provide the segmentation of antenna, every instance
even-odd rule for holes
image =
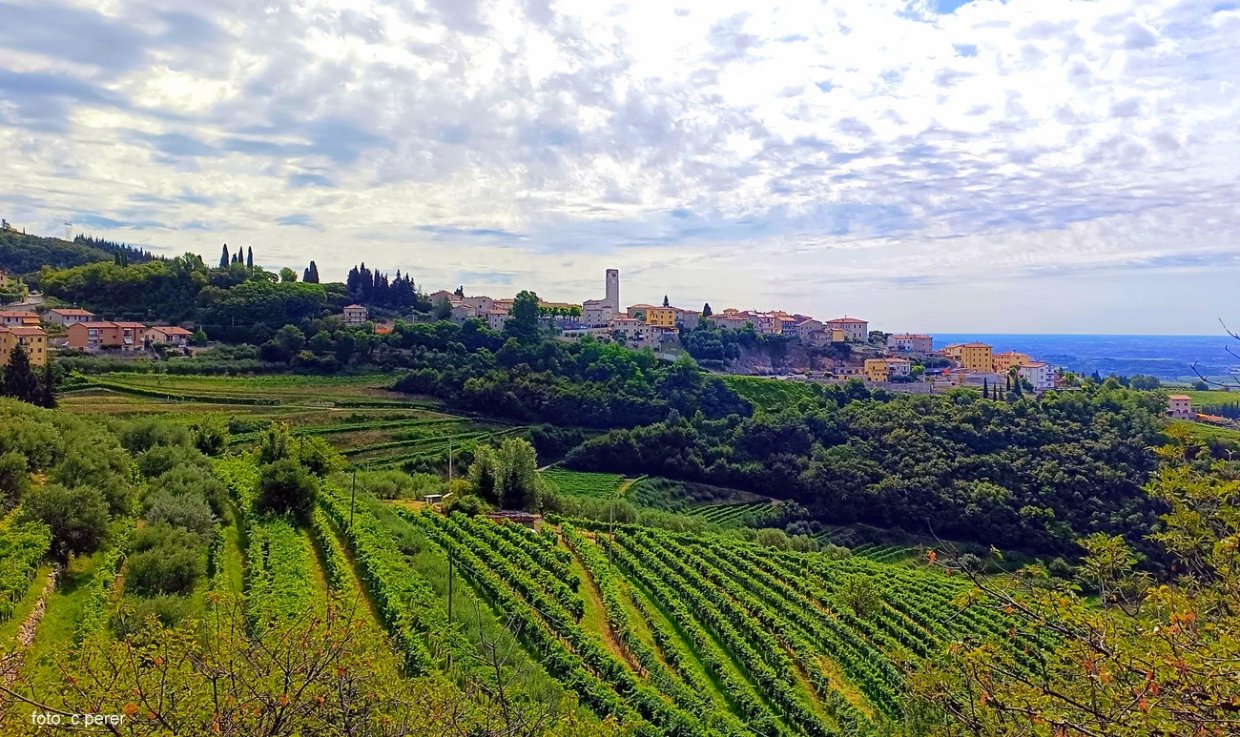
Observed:
[[[65,240],[69,241],[70,239],[72,223],[66,220],[63,224],[65,228]]]

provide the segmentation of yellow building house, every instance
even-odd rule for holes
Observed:
[[[943,349],[944,355],[955,363],[961,368],[970,371],[989,373],[993,370],[994,364],[991,346],[980,342],[950,345]]]
[[[1014,351],[1009,351],[1002,353],[994,354],[992,362],[994,372],[998,373],[1005,374],[1013,367],[1019,368],[1033,361],[1030,355]]]
[[[11,352],[15,346],[20,345],[24,347],[33,366],[40,367],[45,366],[48,361],[47,336],[45,332],[39,327],[0,327],[0,367],[8,364]]]
[[[876,359],[866,359],[864,363],[864,376],[867,381],[876,382],[885,382],[889,379],[888,365],[885,359],[880,358]]]
[[[657,327],[672,328],[676,326],[677,309],[673,307],[650,306],[645,311],[645,319],[647,324]]]

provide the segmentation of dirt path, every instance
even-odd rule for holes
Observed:
[[[626,496],[629,490],[640,481],[647,477],[644,475],[630,479],[624,479],[617,490],[617,496],[621,497]]]
[[[630,653],[619,641],[608,620],[606,609],[597,585],[584,566],[576,552],[566,546],[572,556],[571,570],[577,574],[582,582],[579,591],[584,597],[584,609],[580,625],[588,631],[597,632],[601,637],[606,648],[612,655],[621,660],[636,674],[640,676],[644,675],[644,671],[636,662]]]
[[[39,626],[46,611],[48,599],[55,590],[60,568],[53,566],[45,581],[43,590],[35,604],[24,620],[15,639],[13,652],[0,665],[0,680],[6,689],[11,690],[22,669],[26,653],[30,648],[35,638]],[[0,715],[6,714],[9,708],[9,699],[5,696],[0,696]]]

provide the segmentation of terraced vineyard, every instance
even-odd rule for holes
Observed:
[[[696,507],[690,513],[712,523],[727,526],[745,526],[760,522],[772,509],[772,504],[768,502],[752,502],[740,504],[721,504]]]
[[[124,417],[162,415],[190,424],[212,415],[225,416],[234,429],[229,442],[237,448],[257,442],[263,428],[273,422],[287,422],[298,436],[319,436],[341,451],[354,466],[376,469],[397,468],[410,464],[425,467],[446,464],[450,443],[457,447],[523,429],[506,424],[463,417],[440,411],[436,403],[411,401],[407,395],[387,391],[392,377],[385,375],[338,377],[286,376],[232,377],[115,373],[86,379],[61,399],[62,408],[80,415],[105,414]]]

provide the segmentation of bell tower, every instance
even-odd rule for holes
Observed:
[[[605,300],[610,307],[617,312],[619,312],[619,284],[620,278],[618,269],[608,269],[606,272],[606,295]]]

